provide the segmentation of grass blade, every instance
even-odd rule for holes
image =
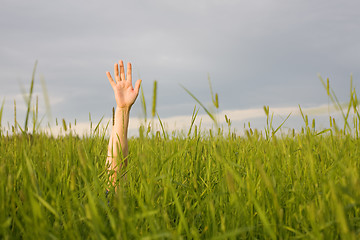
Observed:
[[[28,130],[28,122],[30,111],[31,105],[31,101],[33,92],[34,84],[35,74],[37,65],[37,61],[36,60],[34,66],[33,70],[31,82],[30,86],[29,95],[27,99],[27,111],[25,121],[24,131],[27,132]]]
[[[214,122],[217,126],[217,122],[213,114],[211,113],[210,112],[195,96],[186,88],[184,86],[180,85],[194,100],[200,104],[200,105],[208,115]]]

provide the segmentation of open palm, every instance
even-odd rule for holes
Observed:
[[[123,61],[120,59],[119,64],[115,63],[114,68],[115,82],[110,73],[111,72],[106,72],[107,76],[112,87],[114,91],[116,103],[118,108],[131,108],[136,99],[138,95],[141,82],[141,79],[137,80],[135,84],[135,89],[132,85],[132,80],[131,63],[127,63],[127,72],[125,78],[125,73]],[[119,66],[120,64],[120,75],[119,72]]]

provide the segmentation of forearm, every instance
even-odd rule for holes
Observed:
[[[115,121],[111,133],[108,148],[108,154],[107,161],[109,165],[109,170],[113,172],[113,183],[115,183],[116,178],[117,174],[123,166],[127,165],[128,146],[127,135],[128,130],[129,116],[130,108],[121,108],[117,107],[115,111]]]

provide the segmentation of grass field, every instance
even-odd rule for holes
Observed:
[[[125,177],[119,179],[120,189],[116,194],[112,187],[106,197],[107,179],[105,162],[108,140],[102,130],[97,129],[87,136],[79,137],[71,133],[64,136],[53,137],[36,130],[29,134],[18,130],[12,134],[8,134],[0,126],[0,239],[247,239],[360,239],[360,132],[356,93],[351,94],[348,112],[344,112],[344,127],[340,127],[330,118],[331,128],[318,132],[304,115],[304,128],[285,135],[271,126],[271,115],[268,108],[264,108],[268,121],[268,127],[263,131],[248,129],[243,137],[233,132],[229,119],[229,129],[201,130],[200,126],[192,126],[185,134],[174,134],[163,132],[145,131],[146,127],[139,129],[139,137],[129,140],[129,162]],[[353,119],[348,118],[350,110],[354,112]],[[328,90],[329,97],[333,96]]]

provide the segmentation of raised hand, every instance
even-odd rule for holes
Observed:
[[[120,60],[119,65],[115,62],[114,67],[115,82],[110,73],[111,72],[106,72],[107,76],[112,87],[114,91],[116,103],[118,108],[126,108],[130,109],[134,103],[138,95],[141,82],[141,79],[137,80],[135,84],[135,88],[133,88],[132,83],[132,76],[131,65],[130,61],[127,65],[127,70],[125,78],[124,64],[122,60]],[[119,66],[120,64],[120,75],[119,72]]]

